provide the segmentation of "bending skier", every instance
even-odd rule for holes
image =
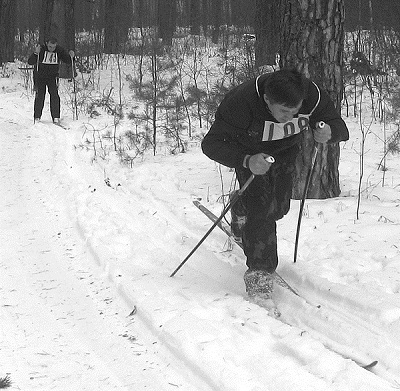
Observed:
[[[271,299],[273,288],[273,274],[278,264],[276,222],[289,212],[295,165],[303,132],[311,128],[316,142],[321,143],[334,143],[347,140],[349,136],[347,127],[335,108],[330,97],[313,82],[294,70],[280,70],[273,73],[262,75],[235,88],[227,94],[217,109],[214,122],[202,142],[202,150],[209,158],[234,169],[241,187],[252,174],[256,174],[255,178],[242,196],[241,202],[234,205],[233,210],[244,214],[244,224],[241,231],[242,241],[248,269],[244,275],[245,289],[251,298],[266,300]],[[315,129],[317,121],[324,121],[326,125],[322,128]],[[267,161],[268,155],[275,157],[275,164]]]

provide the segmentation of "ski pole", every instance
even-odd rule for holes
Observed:
[[[254,179],[256,175],[252,174],[245,183],[234,195],[228,203],[223,210],[221,214],[218,218],[202,238],[192,250],[174,271],[169,277],[173,277],[187,261],[200,246],[214,229],[221,221],[226,214],[238,200],[242,195],[243,193]],[[271,156],[270,156],[266,158],[267,162],[272,163],[276,160]]]
[[[294,263],[296,263],[297,257],[298,245],[300,230],[301,223],[303,212],[306,197],[307,197],[308,190],[311,178],[315,167],[316,159],[318,152],[318,144],[315,144],[313,150],[310,170],[309,171],[306,178],[305,186],[301,201],[298,219],[296,234],[294,253]],[[317,125],[318,128],[323,128],[326,124],[321,120]]]
[[[78,120],[78,115],[77,102],[76,89],[75,70],[75,61],[73,57],[71,55],[71,63],[72,75],[73,85],[74,101],[75,111],[74,109],[75,120]]]
[[[36,77],[35,74],[35,70],[33,74],[33,79],[35,95],[35,100],[36,98],[38,89],[37,82],[38,75],[39,69],[39,62],[40,50],[38,54],[37,53],[36,66]],[[35,123],[35,116],[34,118],[34,125]]]

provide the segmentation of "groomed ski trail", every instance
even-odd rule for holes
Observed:
[[[66,129],[43,123],[32,124],[30,120],[22,118],[18,122],[5,119],[6,126],[1,133],[2,140],[0,149],[1,203],[0,297],[1,341],[0,376],[8,372],[12,384],[10,390],[115,390],[175,390],[180,387],[186,390],[211,389],[202,379],[175,358],[154,333],[133,316],[129,317],[132,308],[109,278],[106,272],[96,260],[96,255],[81,238],[65,197],[68,192],[68,185],[59,175],[61,166],[68,164],[61,151],[54,150],[51,143]]]
[[[280,294],[275,296],[279,311],[283,309],[282,315],[279,319],[289,324],[306,330],[328,348],[345,357],[351,359],[363,368],[367,369],[396,384],[399,379],[387,372],[384,365],[377,365],[378,361],[374,359],[374,354],[386,354],[388,348],[395,357],[400,352],[396,344],[396,339],[391,337],[383,330],[340,306],[334,303],[340,298],[329,290],[326,294],[321,288],[317,291],[316,287],[312,287],[308,290],[304,289],[306,284],[298,281],[298,285],[303,289],[303,295],[291,286],[281,287],[278,282],[274,285]],[[192,203],[213,222],[217,221],[218,217],[197,200]],[[231,236],[229,228],[223,220],[216,226],[229,236]],[[374,345],[370,346],[363,341],[374,340]],[[352,346],[361,346],[365,349],[369,349],[364,352],[360,349],[356,349]],[[335,331],[331,333],[326,333],[330,329]],[[241,244],[236,244],[241,248]],[[325,329],[325,333],[320,332]]]
[[[202,235],[209,222],[192,217],[199,212],[191,205],[190,190],[174,191],[185,183],[169,174],[162,157],[153,170],[139,166],[122,176],[107,166],[96,162],[91,167],[87,153],[75,149],[82,130],[72,126],[70,130],[49,128],[44,125],[33,129],[22,121],[10,125],[8,152],[1,165],[5,168],[4,181],[15,179],[12,172],[20,173],[16,187],[18,198],[28,209],[21,209],[30,221],[39,221],[43,214],[52,214],[53,223],[70,235],[65,245],[52,224],[48,224],[39,237],[32,231],[39,248],[46,248],[55,241],[61,243],[56,255],[48,255],[46,263],[35,271],[41,274],[50,271],[40,288],[24,289],[32,299],[44,288],[45,294],[38,299],[40,305],[18,310],[4,315],[12,331],[16,317],[23,313],[33,320],[36,332],[44,312],[44,323],[54,321],[62,343],[77,350],[69,352],[78,358],[73,369],[79,373],[79,363],[86,357],[93,376],[76,379],[68,372],[61,372],[58,381],[82,389],[80,381],[87,387],[99,384],[107,389],[139,389],[138,383],[145,389],[176,389],[177,385],[185,390],[244,390],[269,389],[279,391],[298,389],[307,390],[393,390],[391,385],[347,360],[324,348],[322,344],[298,328],[288,326],[268,316],[264,310],[247,302],[243,297],[243,262],[238,252],[220,253],[216,248],[225,242],[224,236],[216,234],[196,253],[196,257],[175,280],[168,275]],[[60,317],[60,308],[55,309],[55,289],[45,289],[51,283],[67,292],[72,291],[72,301],[66,293],[68,306],[78,302],[87,287],[86,282],[95,289],[91,295],[106,294],[97,299],[90,297],[86,303],[99,329],[107,332],[87,348],[86,317]],[[138,365],[129,351],[114,355],[107,342],[114,341],[116,351],[127,342],[125,335],[113,338],[123,330],[138,336],[138,343],[143,349]],[[45,187],[49,191],[31,195],[33,200],[25,199],[27,186],[43,177],[49,179]],[[12,380],[31,381],[23,378],[26,365],[21,365],[22,358],[13,356],[16,346],[7,351],[18,366],[22,368]],[[103,322],[95,315],[110,298],[115,305],[107,314],[108,322]],[[132,330],[114,311],[121,311],[121,305],[128,315],[135,305],[138,312],[130,318]],[[10,223],[13,227],[13,209],[15,200],[5,197]],[[52,379],[36,375],[38,389],[43,389]],[[50,356],[39,350],[37,356],[45,356],[49,368],[59,355]],[[33,286],[35,274],[26,269],[26,287]],[[18,151],[32,150],[31,155],[19,160]],[[58,276],[60,260],[66,262],[63,277]],[[18,234],[32,246],[25,229],[21,229]],[[61,354],[63,364],[71,357],[65,348]],[[190,162],[190,156],[177,156],[177,161]],[[182,175],[190,175],[190,169],[182,165]],[[197,178],[200,185],[207,186],[207,178]],[[82,278],[82,267],[92,278]],[[66,147],[61,151],[53,149],[62,143]],[[146,254],[142,259],[135,259],[135,253]],[[24,177],[24,167],[34,167]],[[22,286],[18,286],[17,294],[25,294]],[[18,271],[8,268],[9,275],[14,275]],[[150,372],[144,375],[142,363]],[[37,182],[38,193],[44,184]],[[54,350],[59,341],[53,337]],[[79,326],[71,329],[68,322]],[[86,240],[80,243],[79,234]],[[46,338],[38,342],[44,346]]]
[[[187,253],[187,249],[196,244],[196,240],[201,238],[199,231],[193,228],[193,222],[198,211],[187,206],[180,211],[177,207],[177,213],[172,213],[173,205],[183,205],[187,199],[169,199],[168,194],[175,194],[168,188],[176,185],[176,178],[165,179],[169,174],[161,170],[162,165],[160,163],[160,173],[154,173],[156,177],[160,175],[164,180],[159,181],[141,176],[139,171],[132,176],[132,182],[136,185],[130,186],[117,174],[111,175],[112,183],[120,185],[115,191],[129,196],[130,202],[139,210],[146,210],[147,218],[155,224],[168,226],[168,235],[174,232],[181,236],[183,242],[189,244],[184,252],[181,246],[177,246],[176,251],[178,263]],[[333,351],[338,350],[344,352],[343,356],[353,356],[359,364],[367,365],[375,359],[372,353],[370,357],[365,354],[361,353],[342,343],[335,340],[336,336],[331,341],[329,336],[319,334],[318,330],[326,327],[326,322],[335,321],[348,333],[347,327],[354,328],[348,318],[325,312],[322,316],[313,314],[312,320],[306,323],[304,319],[311,314],[310,309],[306,306],[306,314],[302,317],[293,320],[288,318],[284,319],[288,324],[292,324],[302,337],[309,338],[302,333],[304,329],[308,330],[310,338],[312,344],[320,341],[330,346]],[[172,286],[178,286],[188,275],[187,282],[193,283],[193,273],[200,274],[194,287],[183,286],[183,290],[194,289],[197,293],[201,288],[201,281],[204,277],[207,286],[212,285],[214,289],[228,292],[223,295],[225,301],[229,298],[233,301],[232,306],[237,305],[232,295],[239,295],[238,300],[243,301],[243,288],[241,284],[233,287],[229,281],[230,277],[237,281],[237,275],[232,276],[232,269],[224,276],[213,276],[210,272],[190,263],[179,274],[178,282],[164,281]],[[299,305],[305,307],[300,298],[285,297],[285,292],[281,290],[280,294],[283,301],[280,308],[284,308],[288,313],[294,308],[299,309]],[[211,244],[222,243],[226,241],[225,236],[215,235],[209,244],[198,250],[199,254],[196,258],[208,257],[207,252],[216,250]],[[397,379],[386,371],[385,367],[380,367],[376,373],[395,384]],[[194,307],[198,304],[195,297],[178,292],[187,301],[181,303],[180,307],[186,308],[192,300]],[[178,349],[180,341],[175,339],[175,334],[169,331],[167,340],[172,349]],[[154,182],[160,182],[163,191],[159,192],[151,187]],[[210,302],[223,300],[219,291],[215,298],[210,298]],[[155,246],[159,248],[159,236],[154,241]],[[163,307],[160,302],[155,308],[159,309]],[[166,275],[173,270],[165,270]],[[146,193],[146,200],[142,197]],[[152,317],[156,323],[157,318]],[[375,373],[375,368],[370,369]],[[200,311],[206,311],[205,307]],[[268,327],[267,321],[264,327]],[[166,303],[167,308],[170,303]],[[190,356],[185,358],[190,360]]]

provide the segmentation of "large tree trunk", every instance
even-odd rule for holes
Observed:
[[[17,5],[15,0],[0,0],[0,65],[6,62],[14,62],[14,44],[16,28],[16,5]]]
[[[74,50],[75,46],[75,18],[74,16],[75,0],[53,0],[54,4],[52,9],[52,13],[50,18],[51,22],[49,35],[56,37],[59,43],[63,47],[68,50]]]
[[[294,67],[316,82],[329,93],[339,112],[343,89],[342,77],[344,34],[344,0],[284,0],[282,5],[281,34],[281,62],[284,67]],[[324,199],[340,195],[338,164],[340,150],[338,144],[321,146],[308,194],[310,198]],[[295,199],[301,198],[314,144],[312,135],[309,131],[305,136],[301,146],[302,150],[297,162],[296,177],[293,195]]]
[[[41,43],[44,43],[47,38],[49,38],[52,34],[51,29],[52,23],[52,19],[54,4],[54,0],[42,0],[41,15],[40,25],[39,32],[39,39]]]
[[[65,48],[66,37],[65,34],[65,19],[64,0],[54,0],[54,5],[52,15],[51,17],[50,36],[53,36],[57,38],[59,44]]]

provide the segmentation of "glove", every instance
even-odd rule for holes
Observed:
[[[332,133],[330,125],[327,124],[321,121],[320,121],[317,125],[316,129],[314,129],[313,134],[314,140],[318,143],[325,143],[329,141],[331,139]]]
[[[271,165],[275,161],[273,157],[267,154],[263,153],[257,153],[259,154],[252,155],[248,155],[244,158],[243,165],[244,167],[249,169],[254,175],[264,175],[269,170]]]

